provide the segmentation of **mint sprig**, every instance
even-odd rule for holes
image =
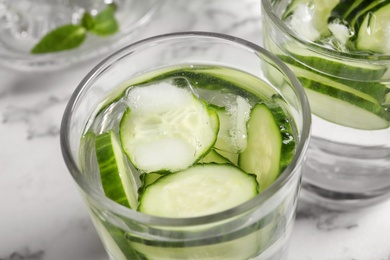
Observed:
[[[32,48],[31,53],[34,54],[40,54],[63,51],[73,49],[79,47],[84,42],[88,32],[102,37],[114,34],[119,30],[119,25],[115,18],[116,5],[110,3],[106,8],[99,12],[96,16],[92,16],[89,12],[85,12],[81,20],[79,25],[73,24],[67,24],[59,27],[49,32]]]

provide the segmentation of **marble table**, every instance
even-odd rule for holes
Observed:
[[[108,260],[90,220],[85,207],[62,158],[59,141],[59,131],[60,121],[66,104],[73,90],[84,76],[102,57],[99,57],[59,71],[45,72],[23,72],[0,67],[0,234],[0,260]],[[390,200],[363,210],[344,213],[322,209],[312,205],[300,203],[295,227],[293,231],[289,255],[289,260],[390,260]],[[163,33],[193,30],[225,33],[240,37],[261,45],[260,0],[198,0],[194,1],[172,0],[167,3],[133,41],[150,36]]]

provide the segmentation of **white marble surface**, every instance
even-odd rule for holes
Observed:
[[[63,162],[59,142],[59,127],[63,111],[70,95],[79,82],[100,58],[56,72],[42,73],[30,73],[10,70],[0,66],[0,252],[0,260],[108,260],[105,253],[87,214],[86,209]],[[379,205],[355,212],[343,213],[329,211],[301,203],[292,237],[289,260],[390,260],[390,200]],[[165,6],[135,40],[161,33],[190,30],[204,30],[231,34],[261,44],[260,0],[198,0],[194,1],[180,0],[172,0]]]

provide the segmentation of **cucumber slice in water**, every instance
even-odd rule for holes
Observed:
[[[237,167],[227,164],[199,164],[185,170],[165,175],[146,188],[140,200],[139,211],[147,214],[165,217],[193,217],[211,214],[223,211],[236,206],[250,199],[258,194],[258,184],[254,175],[248,174]]]
[[[311,107],[312,113],[328,121],[345,126],[360,129],[367,130],[382,129],[388,127],[390,123],[390,113],[381,106],[389,90],[385,85],[375,82],[357,82],[336,78],[332,78],[327,76],[323,76],[316,72],[305,67],[293,59],[282,55],[281,59],[285,61],[301,82],[304,87],[308,95]],[[334,63],[328,60],[329,67]]]
[[[376,83],[372,83],[372,89],[370,83],[366,83],[366,89],[360,89],[354,88],[357,86],[351,84],[351,86],[344,84],[343,80],[340,80],[336,78],[332,78],[323,76],[306,68],[306,69],[292,65],[288,66],[294,73],[299,78],[307,78],[319,83],[325,87],[323,88],[328,88],[328,87],[332,88],[336,91],[339,91],[339,93],[334,95],[334,96],[342,98],[343,93],[347,93],[352,94],[360,98],[378,105],[380,103],[378,99],[383,100],[385,91],[383,88],[385,88],[384,85],[377,85]],[[313,88],[307,81],[304,87],[309,88]]]
[[[133,165],[142,172],[168,171],[172,172],[187,168],[192,165],[208,152],[214,144],[216,140],[219,127],[218,115],[214,110],[207,107],[202,101],[197,98],[188,90],[164,82],[135,88],[129,91],[129,107],[125,112],[120,124],[120,135],[123,148]]]
[[[280,172],[280,162],[282,143],[282,138],[279,127],[276,123],[272,113],[265,104],[257,104],[252,109],[248,123],[248,145],[246,150],[239,155],[239,166],[246,172],[255,174],[257,176],[257,180],[260,185],[260,191],[262,191],[272,184],[273,182],[278,176]]]
[[[390,113],[385,110],[381,105],[369,101],[351,93],[334,88],[333,85],[326,85],[313,79],[309,79],[302,77],[297,77],[305,87],[305,91],[308,96],[313,114],[331,122],[345,126],[365,130],[371,130],[387,128],[390,124]]]
[[[299,46],[295,44],[285,44],[282,48],[290,55],[294,58],[295,62],[299,62],[304,64],[309,67],[334,77],[349,78],[353,75],[355,80],[369,81],[373,81],[378,80],[383,76],[387,69],[387,67],[368,63],[363,64],[349,61],[345,61],[341,59],[333,58],[320,54],[314,52],[309,50],[304,47]]]
[[[207,154],[207,155],[200,160],[199,163],[215,163],[222,164],[231,163],[231,161],[223,156],[219,153],[213,149],[211,149]]]
[[[376,0],[372,1],[365,1],[361,4],[358,6],[358,10],[356,15],[353,16],[350,23],[352,28],[355,28],[356,33],[357,32],[359,31],[362,24],[362,21],[368,17],[374,14],[380,9],[390,4],[390,0]]]
[[[308,95],[312,113],[328,121],[345,126],[360,129],[364,129],[369,130],[386,128],[390,123],[390,113],[385,110],[381,105],[387,91],[384,85],[377,83],[367,83],[367,88],[363,92],[349,86],[327,77],[322,76],[307,69],[305,69],[289,64],[290,69],[295,73],[302,84],[305,88],[305,90]]]
[[[153,183],[158,179],[164,175],[165,174],[159,173],[145,173],[140,176],[142,182],[143,188],[144,188],[149,185]]]
[[[133,209],[137,209],[138,203],[137,186],[135,180],[124,155],[118,138],[113,131],[109,131],[96,136],[96,156],[99,167],[101,180],[104,192],[107,197],[125,206]]]
[[[390,19],[389,21],[390,13],[390,1],[386,1],[387,4],[375,11],[369,12],[364,18],[358,31],[357,42],[357,48],[360,50],[365,50],[377,52],[386,54],[390,54],[390,32],[389,34],[390,26]]]
[[[312,112],[316,115],[328,121],[345,126],[365,130],[377,130],[386,128],[390,126],[390,113],[386,112],[381,106],[367,103],[363,106],[359,107],[337,97],[333,97],[328,94],[323,94],[307,88],[305,91],[310,101]]]
[[[358,13],[359,8],[358,7],[364,2],[368,2],[370,1],[358,0],[353,0],[355,1],[347,0],[340,0],[338,4],[332,9],[330,16],[328,19],[329,24],[330,23],[337,19],[338,20],[343,20],[348,21],[354,17],[356,17]]]

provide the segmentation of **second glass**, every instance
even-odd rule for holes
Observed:
[[[388,71],[390,64],[390,55],[363,51],[351,51],[343,50],[340,43],[318,30],[334,30],[335,38],[337,30],[344,28],[342,24],[330,24],[322,18],[331,12],[338,1],[295,1],[283,0],[279,1],[263,0],[262,5],[264,40],[265,48],[285,61],[297,76],[304,87],[311,107],[313,118],[312,140],[309,148],[307,166],[304,171],[303,193],[305,198],[333,209],[346,210],[370,206],[390,196],[390,75]],[[290,15],[296,11],[295,17]],[[315,40],[308,39],[315,36]]]
[[[301,171],[308,143],[311,123],[309,107],[303,89],[290,70],[279,60],[260,47],[246,41],[230,36],[208,33],[192,32],[156,36],[131,45],[111,55],[86,76],[72,96],[64,115],[61,131],[61,143],[65,161],[85,200],[94,224],[111,259],[230,259],[234,260],[255,259],[273,260],[285,259],[289,236],[292,230],[300,187]],[[281,161],[283,169],[277,178],[266,185],[258,195],[239,205],[214,213],[191,217],[164,217],[145,214],[116,203],[105,196],[96,160],[96,150],[95,136],[108,131],[117,132],[118,121],[123,115],[123,101],[122,94],[128,94],[142,82],[149,82],[151,75],[158,76],[169,74],[190,92],[212,104],[215,110],[220,102],[247,102],[241,96],[266,104],[280,113],[274,115],[281,117],[286,112],[289,120],[283,119],[276,131],[283,133],[284,147],[291,152],[288,166],[281,160],[267,165],[267,158],[254,157],[246,163],[263,164],[265,169],[277,167]],[[234,168],[236,154],[228,158],[219,157],[218,162]],[[138,104],[145,109],[171,97],[162,95],[149,103]],[[146,182],[136,170],[128,178],[135,178],[135,183],[142,186]],[[286,124],[291,125],[295,146],[287,146],[292,137],[285,131]],[[268,141],[269,136],[263,136],[259,139],[248,140],[257,148],[261,142]],[[265,118],[254,126],[268,128],[269,121]],[[163,134],[158,132],[139,141]],[[205,165],[205,157],[196,164]],[[265,153],[272,152],[272,146],[265,149]],[[177,126],[184,123],[176,120]],[[180,114],[181,110],[175,110],[175,114]],[[177,101],[169,101],[168,106]],[[244,119],[240,117],[234,124]],[[137,102],[137,98],[129,102]],[[159,154],[166,159],[165,154]],[[235,86],[239,86],[238,93]]]

